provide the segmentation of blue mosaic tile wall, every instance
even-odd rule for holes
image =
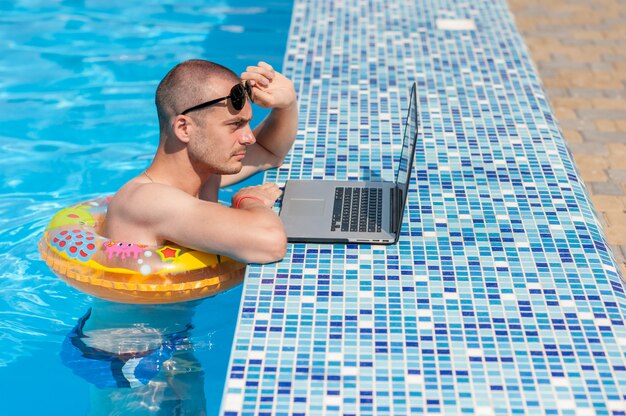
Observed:
[[[284,166],[266,174],[266,180],[283,183],[289,178],[376,179],[393,180],[411,82],[417,81],[420,119],[420,136],[400,242],[394,246],[290,245],[286,258],[277,264],[249,267],[222,407],[224,415],[410,414],[487,415],[515,414],[626,415],[626,342],[624,285],[525,46],[505,1],[353,1],[296,0],[284,68],[296,84],[300,105],[300,124],[296,144]]]

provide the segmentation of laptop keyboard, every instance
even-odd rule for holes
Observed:
[[[382,212],[383,188],[337,187],[335,193],[333,212],[331,227],[331,231],[360,232],[380,232],[382,225]]]

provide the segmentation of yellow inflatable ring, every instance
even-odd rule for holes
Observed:
[[[50,221],[39,244],[39,253],[52,271],[70,285],[81,291],[100,298],[123,303],[152,304],[172,303],[194,300],[214,295],[237,285],[243,280],[246,265],[226,257],[202,252],[171,244],[160,246],[149,246],[107,239],[100,234],[103,227],[107,208],[111,196],[89,200],[61,210]]]

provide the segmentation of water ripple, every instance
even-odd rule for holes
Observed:
[[[74,291],[68,292],[67,285],[50,272],[44,262],[40,260],[37,250],[37,243],[49,218],[65,202],[62,200],[47,204],[39,204],[36,200],[42,196],[24,193],[13,195],[3,195],[0,199],[0,226],[3,230],[0,240],[0,343],[3,347],[0,351],[0,366],[7,365],[19,357],[38,349],[51,342],[58,342],[60,337],[69,329],[67,322],[72,320],[76,314],[68,304],[79,307],[85,304],[87,297]],[[6,213],[19,213],[19,215],[10,215]]]

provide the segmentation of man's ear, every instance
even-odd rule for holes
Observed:
[[[190,117],[182,115],[178,115],[173,119],[172,130],[176,136],[181,142],[188,143],[190,139],[190,134],[193,127],[193,123]]]

